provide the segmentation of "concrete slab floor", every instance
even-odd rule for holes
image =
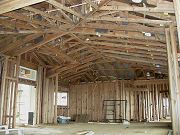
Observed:
[[[85,131],[92,131],[96,134],[94,135],[167,135],[169,130],[171,130],[171,123],[167,123],[163,122],[161,123],[131,123],[129,127],[124,126],[126,125],[121,124],[117,124],[101,123],[73,123],[69,124],[53,125],[42,125],[30,127],[19,127],[24,129],[25,135],[78,135],[78,133]]]

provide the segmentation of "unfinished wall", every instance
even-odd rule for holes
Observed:
[[[46,75],[46,68],[40,67],[38,67],[37,77],[37,81],[36,98],[36,124],[43,123],[56,123],[57,119],[57,100],[54,100],[57,98],[58,84],[58,76],[53,77],[51,78],[47,78]]]
[[[0,66],[0,73],[1,76],[0,81],[0,124],[8,125],[9,128],[13,128],[15,127],[16,111],[16,98],[18,86],[18,82],[19,68],[20,59],[19,57],[11,59],[8,57],[4,57],[1,59]]]
[[[67,102],[68,105],[66,106],[59,106],[58,104],[57,109],[57,115],[59,116],[60,115],[65,116],[69,116],[69,94],[68,90],[69,92],[69,88],[61,86],[58,87],[58,92],[67,92],[68,96],[68,104]]]
[[[127,113],[124,112],[124,108],[116,109],[116,117],[117,119],[123,115],[126,115],[127,120],[142,121],[144,120],[149,121],[158,121],[164,117],[165,118],[170,115],[169,108],[169,103],[168,80],[140,80],[138,81],[123,81],[107,82],[87,83],[89,84],[74,85],[70,86],[69,93],[69,113],[73,120],[77,116],[75,115],[82,114],[88,114],[90,121],[103,121],[104,117],[103,106],[103,100],[127,100]]]

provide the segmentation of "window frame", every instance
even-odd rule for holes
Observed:
[[[57,94],[57,107],[68,107],[69,101],[68,102],[69,98],[69,92],[67,91],[58,91]],[[58,104],[58,93],[67,93],[67,100],[66,98],[67,104],[65,105],[61,105],[63,104],[59,105]]]

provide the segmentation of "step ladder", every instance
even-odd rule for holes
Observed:
[[[127,120],[126,118],[126,114],[127,100],[104,100],[103,103],[103,108],[104,120],[102,121],[106,122],[117,123],[124,121],[122,120]]]

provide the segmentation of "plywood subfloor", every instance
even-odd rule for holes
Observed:
[[[164,123],[131,123],[129,127],[128,128],[122,124],[114,124],[96,123],[74,123],[63,125],[42,125],[34,127],[23,127],[24,131],[25,131],[25,135],[62,135],[78,135],[78,132],[87,131],[91,131],[95,132],[95,135],[167,135],[168,131],[172,128],[169,127],[170,123],[166,123],[162,122]]]

